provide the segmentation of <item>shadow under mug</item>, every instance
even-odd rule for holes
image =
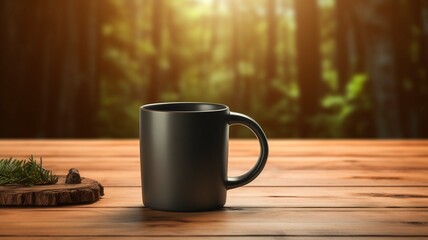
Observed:
[[[210,103],[184,102],[160,103],[144,105],[140,109],[140,152],[143,200],[145,206],[155,210],[174,211],[206,211],[223,207],[226,201],[226,194],[227,190],[245,185],[253,180],[260,174],[266,163],[268,155],[268,146],[267,139],[262,129],[253,119],[240,113],[230,112],[226,105]],[[227,177],[229,125],[235,124],[245,125],[252,130],[259,140],[261,149],[259,159],[253,168],[243,175],[236,177]]]

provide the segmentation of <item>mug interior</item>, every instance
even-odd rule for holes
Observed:
[[[142,109],[147,110],[153,111],[174,112],[199,112],[216,111],[220,111],[225,110],[229,107],[221,104],[211,103],[187,102],[173,102],[171,103],[160,103],[150,104],[142,106]]]

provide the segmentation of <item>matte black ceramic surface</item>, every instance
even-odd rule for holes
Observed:
[[[226,190],[247,184],[257,177],[262,170],[267,160],[268,152],[268,146],[266,136],[258,124],[252,119],[242,114],[230,112],[228,107],[220,104],[202,103],[161,103],[145,105],[140,108],[140,147],[143,200],[145,206],[153,209],[169,211],[199,211],[210,210],[222,207],[226,203]],[[259,159],[255,166],[247,173],[238,177],[227,177],[228,143],[228,130],[230,124],[241,124],[250,128],[256,135],[260,141],[261,151]]]

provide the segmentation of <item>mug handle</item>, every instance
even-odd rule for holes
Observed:
[[[228,177],[226,184],[226,189],[231,189],[239,187],[249,183],[255,179],[260,173],[263,169],[267,161],[268,153],[269,150],[266,136],[259,124],[254,120],[246,115],[234,112],[230,112],[228,119],[228,124],[231,125],[238,124],[243,125],[249,128],[257,137],[259,141],[261,149],[259,158],[255,166],[250,170],[246,173],[240,176],[236,177]]]

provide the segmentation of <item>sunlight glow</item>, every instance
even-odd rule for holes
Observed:
[[[195,3],[199,4],[203,4],[208,5],[212,4],[213,0],[194,0]]]

